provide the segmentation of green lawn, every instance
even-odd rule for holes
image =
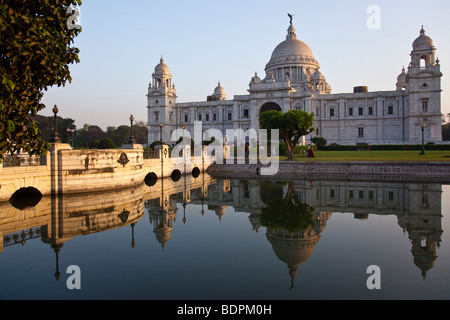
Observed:
[[[420,155],[420,151],[403,151],[315,151],[316,158],[307,158],[306,155],[297,155],[295,159],[297,161],[342,161],[346,162],[355,161],[376,161],[415,162],[423,161],[444,162],[450,161],[450,150],[446,151],[426,151],[424,155]],[[280,160],[287,160],[287,157],[280,157]]]

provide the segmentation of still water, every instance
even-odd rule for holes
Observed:
[[[450,186],[437,184],[325,181],[307,181],[217,180],[206,175],[195,178],[190,176],[153,182],[132,189],[58,197],[44,197],[30,206],[0,202],[0,229],[2,234],[0,246],[0,299],[80,299],[237,300],[352,299],[450,299],[450,273]],[[367,268],[373,265],[380,267],[380,290],[369,290]],[[81,289],[69,290],[67,284],[73,274],[67,268],[74,265],[79,267]]]

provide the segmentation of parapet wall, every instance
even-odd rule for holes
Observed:
[[[371,181],[408,181],[427,182],[450,183],[450,163],[444,162],[319,162],[285,162],[283,161],[279,163],[279,170],[275,175],[269,176],[262,176],[260,173],[263,165],[257,164],[243,164],[239,165],[227,164],[222,165],[214,164],[209,167],[207,171],[213,178],[242,178],[287,180],[288,181],[297,179],[316,180]]]
[[[214,161],[215,157],[209,156],[205,150],[202,156],[189,157],[185,163],[185,158],[170,157],[168,152],[159,152],[159,158],[153,159],[144,159],[143,148],[101,150],[72,150],[69,145],[55,144],[45,158],[41,161],[41,165],[4,167],[0,166],[0,201],[8,201],[15,192],[24,188],[35,188],[43,195],[73,194],[86,192],[111,190],[135,186],[144,183],[146,176],[151,172],[159,179],[169,177],[176,171],[177,175],[191,174],[195,167],[200,172],[205,171],[210,164]]]

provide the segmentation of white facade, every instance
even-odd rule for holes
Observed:
[[[194,121],[201,121],[205,131],[212,128],[220,130],[225,137],[227,129],[259,129],[259,113],[270,110],[279,110],[286,112],[292,109],[302,110],[315,114],[315,131],[310,138],[316,136],[324,137],[329,144],[354,145],[361,143],[374,144],[422,144],[422,129],[426,143],[430,142],[437,143],[442,142],[441,115],[441,78],[440,65],[435,56],[435,47],[423,28],[420,32],[420,36],[414,41],[410,64],[407,70],[403,69],[397,80],[396,87],[394,91],[368,92],[367,87],[356,87],[354,93],[346,94],[331,94],[331,87],[321,72],[319,63],[315,59],[311,50],[305,43],[297,39],[296,31],[291,21],[285,40],[276,47],[265,69],[266,74],[263,80],[256,73],[249,83],[249,95],[237,95],[231,100],[227,100],[224,89],[219,83],[213,94],[202,102],[178,103],[175,89],[169,70],[162,57],[154,72],[148,90],[148,123],[151,127],[149,141],[159,140],[162,132],[163,141],[170,143],[170,135],[176,129],[187,128],[193,137]],[[163,124],[162,131],[158,125]]]

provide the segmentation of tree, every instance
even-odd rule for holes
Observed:
[[[2,0],[0,4],[0,146],[0,161],[4,158],[4,154],[18,152],[25,149],[30,155],[37,154],[45,154],[50,145],[42,137],[33,117],[46,106],[41,102],[43,91],[54,85],[64,86],[67,81],[72,82],[68,65],[79,61],[79,50],[71,46],[75,38],[81,30],[77,28],[69,28],[67,10],[70,5],[81,5],[81,0],[62,0],[58,1],[50,0],[24,0],[20,1]]]
[[[268,137],[270,134],[270,130],[278,129],[280,134],[280,138],[285,142],[288,149],[288,157],[290,161],[294,160],[295,148],[298,145],[301,138],[313,132],[314,132],[313,123],[314,125],[314,114],[310,114],[304,111],[296,110],[291,110],[286,113],[282,113],[281,111],[275,111],[270,111],[261,113],[260,118],[260,129],[268,129]]]

